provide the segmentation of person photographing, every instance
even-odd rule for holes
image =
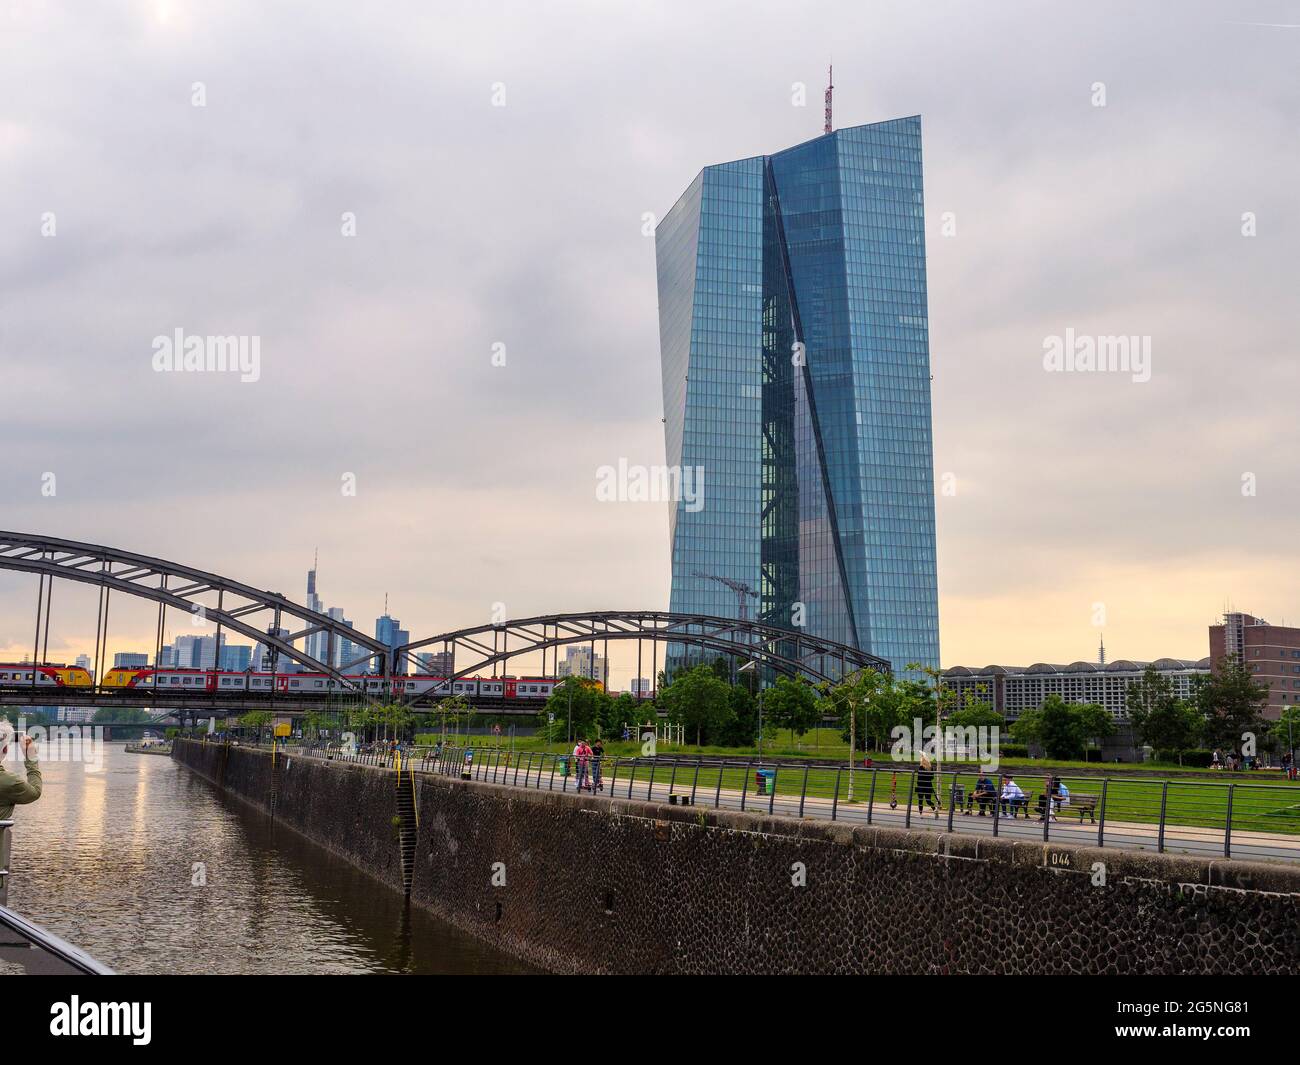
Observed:
[[[16,805],[29,804],[39,799],[42,793],[42,779],[37,758],[37,752],[34,740],[28,735],[16,736],[12,724],[6,719],[0,719],[0,820],[10,820]],[[16,738],[20,744],[24,762],[25,777],[9,770],[5,764],[9,756],[9,751]]]

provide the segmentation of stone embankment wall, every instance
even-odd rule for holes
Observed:
[[[417,775],[413,902],[523,959],[558,972],[705,973],[1300,973],[1300,868],[873,828],[536,791]],[[402,890],[400,815],[393,772],[289,755],[276,772],[275,818],[358,865],[396,890]],[[172,756],[237,796],[269,811],[273,778],[269,753],[178,741]]]

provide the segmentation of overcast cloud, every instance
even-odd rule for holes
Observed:
[[[596,502],[598,465],[663,461],[654,253],[642,216],[664,214],[703,165],[785,148],[819,133],[826,63],[834,59],[836,125],[923,115],[937,474],[956,494],[938,497],[941,637],[945,665],[1092,658],[1100,602],[1111,656],[1206,655],[1205,625],[1229,602],[1274,620],[1299,620],[1297,190],[1300,186],[1300,30],[1242,23],[1300,23],[1293,3],[409,3],[13,3],[0,13],[0,201],[1,525],[151,552],[302,597],[304,573],[319,546],[321,595],[369,631],[384,602],[418,636],[486,621],[496,601],[512,616],[569,609],[667,606],[667,517],[660,506]],[[152,338],[175,331],[261,336],[261,380],[153,372]],[[1043,372],[1043,338],[1066,332],[1151,336],[1152,378]],[[35,581],[0,573],[0,650],[29,654]],[[91,651],[95,614],[57,600],[50,656]],[[124,609],[112,650],[152,643],[151,611]],[[57,496],[41,496],[43,473],[57,474]],[[807,84],[807,107],[791,106],[795,82]],[[340,494],[343,474],[356,474],[356,498]],[[1242,236],[1243,213],[1255,213],[1257,236]]]

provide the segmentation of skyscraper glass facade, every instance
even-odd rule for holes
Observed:
[[[913,117],[837,131],[781,152],[705,168],[656,229],[667,462],[703,471],[703,506],[680,500],[672,512],[672,610],[735,618],[743,596],[749,617],[847,643],[890,660],[898,673],[910,662],[939,665],[931,416],[920,119]],[[713,577],[749,587],[750,596]]]

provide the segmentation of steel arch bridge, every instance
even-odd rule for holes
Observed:
[[[451,657],[448,681],[497,669],[511,659],[525,655],[552,655],[556,673],[560,647],[636,640],[640,677],[643,642],[652,643],[652,675],[657,676],[659,645],[680,646],[752,661],[781,674],[825,682],[865,668],[890,673],[888,661],[855,648],[808,634],[748,620],[654,611],[601,611],[545,615],[466,628],[393,647],[275,592],[259,589],[207,571],[158,558],[93,544],[44,536],[0,531],[0,569],[37,574],[39,580],[33,662],[43,661],[42,632],[47,649],[54,579],[71,580],[100,587],[94,671],[97,682],[104,674],[111,595],[115,591],[158,603],[155,662],[162,646],[166,609],[175,609],[215,625],[218,638],[228,629],[269,647],[275,660],[286,659],[335,680],[338,689],[375,701],[345,671],[362,666],[384,679],[404,670],[418,650],[439,647]],[[296,646],[296,642],[319,633],[327,635],[327,661],[320,661]],[[366,654],[336,667],[329,664],[341,639],[363,648]],[[407,697],[411,703],[430,699],[430,692]],[[284,621],[294,622],[283,636]]]
[[[657,653],[658,644],[678,645],[754,661],[780,674],[805,677],[814,681],[832,681],[861,669],[873,669],[886,674],[892,670],[888,661],[853,647],[792,630],[746,620],[655,611],[600,611],[549,615],[483,625],[412,642],[395,650],[399,662],[418,650],[437,646],[450,657],[449,680],[482,673],[518,656],[542,653],[544,672],[547,652],[554,654],[553,676],[558,670],[558,652],[561,647],[625,641],[638,641],[638,677],[642,666],[640,642],[650,640]],[[427,701],[429,693],[412,697],[411,702]],[[652,675],[657,676],[657,657],[652,663]]]
[[[47,647],[53,582],[57,578],[99,586],[100,592],[96,630],[95,677],[102,678],[111,595],[116,591],[159,603],[155,664],[163,642],[165,611],[169,607],[216,625],[217,645],[224,630],[233,631],[269,647],[276,658],[282,657],[329,676],[346,689],[357,690],[357,686],[343,675],[346,669],[379,660],[383,674],[389,673],[393,660],[389,646],[272,591],[260,590],[219,575],[166,560],[102,546],[44,536],[0,531],[0,569],[36,573],[39,580],[33,661],[43,661],[42,628]],[[294,642],[322,632],[327,634],[328,658],[332,660],[336,642],[344,639],[367,650],[365,655],[335,668],[295,647]],[[286,620],[294,623],[287,635],[280,635]]]

